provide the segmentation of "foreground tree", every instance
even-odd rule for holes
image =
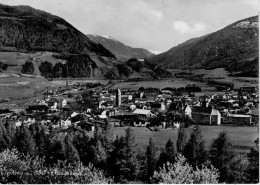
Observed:
[[[21,125],[23,126],[19,127],[16,133],[15,138],[15,146],[18,150],[19,152],[24,154],[25,155],[34,155],[36,152],[36,147],[35,142],[31,133],[28,128],[25,125]]]
[[[161,152],[160,157],[158,163],[158,165],[157,170],[159,166],[160,167],[161,167],[168,162],[170,163],[174,163],[176,155],[176,153],[175,149],[174,144],[171,140],[172,139],[169,139],[166,144],[164,150]]]
[[[178,153],[182,153],[186,144],[186,133],[184,125],[184,123],[182,123],[181,122],[180,127],[178,131],[178,137],[176,145],[177,145],[177,151]]]
[[[229,167],[230,170],[228,176],[227,183],[230,183],[243,184],[247,182],[247,178],[246,173],[249,166],[249,162],[245,155],[238,155],[234,157],[230,160]]]
[[[176,162],[173,164],[168,163],[161,168],[160,169],[160,170],[155,172],[152,179],[153,183],[174,184],[209,184],[213,183],[214,184],[218,183],[218,171],[212,166],[209,167],[211,168],[207,168],[203,164],[201,169],[199,169],[196,166],[196,170],[186,162],[186,160],[183,156],[179,155],[176,159]]]
[[[225,132],[220,132],[218,136],[219,137],[214,140],[213,141],[210,150],[210,155],[209,157],[211,162],[213,166],[219,170],[220,174],[220,182],[227,182],[230,171],[229,166],[230,162],[233,157],[234,156],[232,151],[231,150],[232,145],[231,144]]]
[[[258,137],[255,141],[255,147],[253,147],[250,151],[247,156],[249,161],[249,167],[247,173],[247,183],[259,183],[259,139]]]
[[[65,142],[64,140],[65,146],[65,158],[68,163],[76,163],[80,161],[80,159],[78,153],[78,152],[73,144],[73,140],[71,135],[69,134],[67,134],[65,138]]]
[[[128,127],[125,131],[125,136],[117,137],[115,141],[114,142],[114,148],[112,152],[108,161],[110,166],[109,171],[110,171],[110,175],[115,177],[115,181],[117,182],[121,182],[132,181],[136,180],[137,175],[139,172],[139,164],[137,158],[137,146],[135,142],[135,137],[132,129]]]
[[[6,140],[7,136],[7,132],[5,127],[3,123],[3,121],[2,123],[0,118],[0,152],[1,152],[8,148],[8,142]]]
[[[149,142],[149,146],[148,144],[146,152],[147,169],[146,172],[147,170],[147,179],[149,179],[153,174],[155,170],[157,164],[158,158],[157,149],[152,139],[153,138],[150,138]]]
[[[191,134],[191,136],[188,142],[185,146],[183,151],[183,155],[187,158],[188,161],[193,167],[202,165],[207,159],[207,157],[205,149],[205,143],[202,137],[201,131],[200,130],[198,126],[196,126]]]

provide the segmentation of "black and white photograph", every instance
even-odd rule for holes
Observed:
[[[0,184],[259,184],[259,15],[260,9],[258,0],[0,0]]]

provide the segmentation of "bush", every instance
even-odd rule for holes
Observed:
[[[197,166],[195,171],[192,167],[187,163],[185,158],[183,156],[179,155],[176,160],[177,162],[173,164],[168,163],[161,168],[160,169],[160,170],[155,172],[152,178],[152,179],[154,183],[173,184],[207,184],[214,183],[214,184],[218,183],[218,177],[219,175],[217,169],[212,166],[209,167],[211,168],[208,168],[204,166],[200,169],[199,170]]]
[[[22,157],[17,150],[13,149],[14,150],[6,150],[0,154],[0,183],[4,183],[37,184],[46,184],[53,183],[55,184],[60,183],[64,184],[70,183],[87,184],[91,183],[98,184],[103,184],[112,183],[111,179],[106,178],[103,172],[95,169],[93,166],[86,167],[79,163],[73,165],[69,165],[64,162],[60,162],[56,165],[52,167],[44,167],[44,159],[26,157]]]

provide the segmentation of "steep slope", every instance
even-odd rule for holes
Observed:
[[[57,16],[52,15],[43,11],[32,8],[28,6],[8,6],[0,4],[0,51],[17,51],[21,52],[44,51],[48,51],[62,53],[71,53],[76,54],[87,53],[95,53],[99,55],[110,57],[114,57],[114,55],[100,44],[96,44],[66,21],[61,18]]]
[[[153,56],[155,55],[149,51],[145,49],[139,48],[134,48],[125,45],[119,41],[112,38],[113,37],[106,36],[102,36],[91,34],[86,35],[93,41],[101,44],[110,51],[115,54],[116,57],[120,60],[125,61],[131,58],[147,58]]]
[[[258,16],[254,16],[243,20],[238,21],[216,32],[197,38],[191,39],[179,45],[172,48],[166,52],[155,56],[150,58],[149,61],[156,64],[162,65],[163,67],[172,68],[182,69],[193,68],[200,68],[211,69],[224,67],[232,73],[237,72],[246,73],[244,72],[249,72],[252,76],[256,76],[258,72],[258,37],[259,39],[258,30]]]

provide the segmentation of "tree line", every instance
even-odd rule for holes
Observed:
[[[66,132],[54,130],[52,127],[48,128],[39,124],[35,124],[28,126],[23,125],[17,128],[11,122],[0,122],[0,157],[0,169],[9,169],[6,171],[2,170],[0,174],[0,179],[1,183],[11,183],[16,182],[25,183],[64,183],[75,182],[82,183],[100,182],[107,183],[111,182],[116,183],[142,182],[149,183],[216,183],[220,182],[233,183],[258,183],[259,159],[258,139],[255,146],[246,156],[239,155],[232,150],[232,146],[226,133],[221,132],[218,137],[214,139],[209,150],[206,150],[205,143],[199,127],[195,127],[188,141],[187,142],[185,129],[182,125],[178,132],[178,139],[176,142],[169,139],[163,149],[157,148],[151,137],[146,149],[140,148],[136,142],[134,132],[131,128],[127,128],[124,135],[120,136],[114,137],[113,132],[113,126],[107,123],[104,127],[96,126],[93,137],[89,137],[86,132],[71,126]],[[71,174],[71,178],[66,177],[64,180],[55,177],[54,171],[61,174]],[[30,171],[27,167],[21,168],[12,168],[15,166],[32,166],[32,169],[38,169],[38,171]],[[31,175],[35,175],[38,178],[27,178]],[[32,182],[28,179],[36,179]]]

